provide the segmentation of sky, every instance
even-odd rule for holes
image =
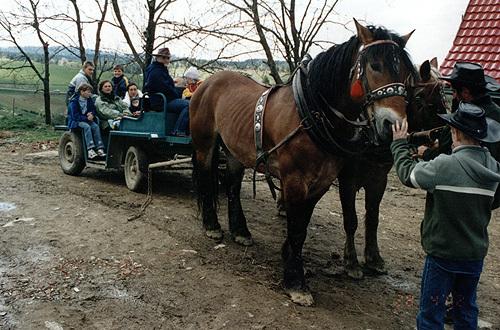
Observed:
[[[399,34],[404,35],[415,29],[415,31],[408,42],[407,49],[416,64],[436,56],[441,64],[452,45],[452,44],[469,1],[465,0],[340,0],[335,9],[335,14],[330,18],[334,21],[346,23],[347,29],[337,25],[332,26],[322,31],[319,38],[338,43],[345,41],[354,33],[355,29],[352,17],[363,23],[382,26]],[[103,33],[103,47],[125,50],[125,43],[116,36],[121,34],[116,28],[106,27]],[[190,8],[185,4],[190,0],[178,0],[171,12],[177,15],[183,15],[182,11],[190,10],[194,11],[205,2],[197,0],[193,2],[196,6]],[[174,55],[181,56],[190,56],[190,50],[186,48],[181,41],[171,46],[175,51]],[[41,0],[65,7],[71,10],[68,0]],[[6,11],[15,7],[15,0],[2,0],[4,6],[1,11]],[[31,33],[23,39],[23,44],[37,45],[38,42]],[[89,45],[93,45],[92,32],[88,31],[86,38]],[[311,50],[314,56],[320,49]],[[200,57],[210,57],[210,53]],[[0,42],[0,46],[5,46],[5,43]],[[135,0],[139,3],[146,0]],[[297,4],[305,1],[297,0]],[[190,12],[194,17],[197,13]],[[78,0],[84,2],[90,0]]]
[[[338,3],[337,12],[347,19],[351,17],[376,25],[381,25],[402,35],[406,34],[415,29],[407,44],[408,51],[416,63],[420,63],[427,59],[438,58],[438,64],[442,63],[452,45],[469,1],[465,0],[345,0]]]

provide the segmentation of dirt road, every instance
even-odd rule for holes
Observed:
[[[314,213],[304,251],[309,284],[315,299],[314,307],[305,308],[290,303],[280,287],[282,270],[279,250],[285,236],[285,221],[276,215],[275,205],[264,182],[258,182],[258,197],[253,201],[250,180],[243,182],[242,201],[256,244],[248,249],[237,245],[227,237],[219,244],[205,238],[197,214],[189,171],[163,172],[154,177],[154,199],[142,217],[133,221],[126,220],[137,212],[146,196],[128,191],[121,172],[85,170],[80,177],[64,176],[50,148],[38,157],[29,153],[42,151],[27,145],[3,144],[0,148],[0,322],[5,329],[314,329],[413,329],[418,302],[418,289],[424,255],[419,244],[419,224],[423,214],[425,193],[403,187],[392,174],[382,205],[379,244],[390,274],[353,281],[342,273],[341,260],[344,238],[340,204],[335,185],[319,203]],[[490,248],[479,288],[480,317],[495,329],[500,329],[500,213],[496,210],[490,228]],[[361,222],[357,239],[358,253],[362,259],[364,227]],[[221,199],[221,223],[227,232],[225,202]],[[332,275],[323,270],[333,263],[338,273]],[[358,210],[362,210],[362,192],[358,201]]]

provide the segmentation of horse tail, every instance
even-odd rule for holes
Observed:
[[[219,160],[219,152],[221,140],[219,135],[217,136],[211,149],[207,153],[197,150],[193,153],[192,160],[193,166],[192,179],[197,197],[198,211],[203,213],[206,215],[216,211],[218,207],[219,169],[218,170]]]

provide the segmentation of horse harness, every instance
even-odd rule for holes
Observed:
[[[256,197],[256,172],[260,165],[264,165],[264,174],[274,199],[276,199],[276,190],[282,190],[274,184],[269,168],[269,156],[295,136],[303,127],[314,142],[321,148],[331,154],[347,156],[358,156],[362,154],[372,145],[376,144],[375,135],[374,118],[369,115],[367,108],[377,100],[394,96],[407,96],[405,85],[401,83],[392,83],[370,91],[361,64],[361,59],[364,52],[368,47],[381,44],[393,44],[399,47],[397,43],[391,40],[378,40],[366,45],[360,52],[350,72],[350,79],[356,73],[358,78],[362,83],[364,90],[368,90],[365,99],[360,116],[355,120],[348,119],[338,110],[331,106],[320,93],[320,97],[323,103],[334,116],[352,126],[356,129],[355,139],[340,141],[333,133],[335,127],[318,105],[316,101],[310,96],[309,75],[309,69],[313,61],[310,56],[306,55],[292,75],[292,87],[295,101],[301,120],[300,124],[275,146],[267,151],[263,151],[263,130],[264,114],[268,97],[279,85],[272,86],[261,94],[255,106],[254,119],[254,127],[256,151],[256,162],[253,175],[253,196]],[[343,146],[346,142],[352,144],[351,149]],[[308,103],[314,103],[314,108]]]
[[[276,145],[272,148],[266,151],[263,150],[263,122],[265,109],[269,95],[281,85],[274,85],[262,93],[256,104],[254,115],[254,127],[256,151],[256,162],[253,174],[253,196],[255,199],[256,193],[256,172],[259,166],[263,164],[265,177],[270,189],[272,196],[276,201],[276,190],[281,191],[281,188],[277,187],[272,180],[272,176],[269,167],[269,156],[295,136],[303,127],[302,122],[298,126]]]

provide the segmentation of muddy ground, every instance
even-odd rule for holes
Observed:
[[[250,179],[245,179],[242,191],[242,201],[256,244],[247,248],[232,243],[227,234],[221,245],[205,238],[198,217],[188,169],[155,174],[153,200],[143,217],[129,221],[138,211],[146,196],[127,190],[122,172],[87,169],[78,177],[64,175],[58,165],[54,144],[21,145],[4,141],[0,145],[0,325],[7,329],[412,329],[418,305],[420,275],[424,256],[419,241],[419,226],[423,213],[425,194],[420,191],[403,187],[392,173],[382,205],[379,243],[389,274],[377,277],[369,276],[360,281],[350,280],[342,271],[344,233],[337,189],[334,185],[315,208],[304,251],[309,284],[315,299],[314,307],[300,307],[289,302],[280,285],[282,270],[279,251],[285,236],[285,221],[276,214],[275,205],[264,182],[258,182],[258,197],[253,201]],[[500,329],[500,220],[500,212],[495,211],[490,228],[490,248],[479,288],[480,318],[490,324],[489,328]],[[364,228],[361,222],[357,235],[358,253],[362,259]],[[221,222],[227,233],[226,206],[221,202]],[[332,263],[338,274],[332,276],[323,270]],[[358,200],[359,215],[362,219],[363,191]],[[31,154],[42,152],[42,157]]]

